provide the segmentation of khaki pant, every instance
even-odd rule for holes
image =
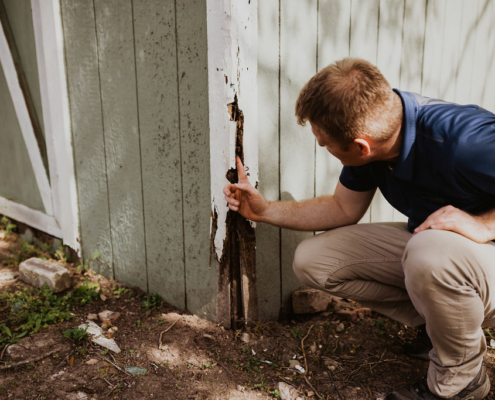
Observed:
[[[428,373],[428,383],[431,391],[441,397],[451,397],[467,386],[479,371],[486,351],[486,344],[482,326],[495,326],[495,243],[478,244],[458,234],[448,231],[428,230],[413,236],[407,231],[405,223],[377,223],[346,226],[316,235],[302,242],[296,250],[293,268],[301,283],[329,292],[334,295],[355,300],[386,316],[410,326],[417,326],[426,322],[427,330],[434,347],[430,354],[430,363]]]

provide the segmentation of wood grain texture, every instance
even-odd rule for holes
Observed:
[[[185,307],[184,251],[183,245],[181,164],[178,97],[175,22],[175,0],[133,0],[136,59],[143,185],[143,190],[149,291],[157,293],[170,303],[181,308]]]
[[[481,3],[477,1],[469,1],[463,0],[461,4],[462,10],[462,22],[460,27],[459,58],[456,68],[457,68],[456,74],[457,76],[455,102],[461,104],[471,103],[471,96],[474,66],[479,61],[475,58],[476,44],[476,35],[478,23],[478,7]]]
[[[43,116],[39,77],[37,66],[37,58],[32,14],[30,1],[8,0],[3,0],[3,2],[9,21],[24,75],[29,91],[30,100],[34,107],[40,131],[44,137]],[[48,161],[43,159],[46,166]],[[45,159],[46,154],[42,153]]]
[[[210,204],[211,200],[210,185],[210,158],[208,104],[207,42],[206,19],[206,2],[201,0],[176,0],[177,31],[180,122],[181,132],[184,223],[187,308],[192,312],[202,317],[214,320],[216,316],[216,268],[214,263],[210,263]]]
[[[488,54],[486,72],[484,86],[485,84],[481,105],[495,114],[495,42],[495,24],[493,24],[495,16],[495,5],[492,0],[489,7],[486,11],[486,18],[490,21],[489,36],[489,40],[482,44],[486,45],[485,50]]]
[[[0,63],[0,119],[1,123],[0,130],[0,170],[9,172],[0,174],[0,196],[17,202],[39,211],[45,212],[45,210],[33,169],[23,136],[21,130],[2,66]]]
[[[421,93],[424,43],[426,16],[426,0],[415,0],[417,1],[406,0],[405,5],[401,64],[400,89],[417,93]]]
[[[74,162],[77,186],[83,259],[87,260],[97,252],[101,255],[91,263],[91,268],[110,279],[114,277],[109,208],[104,139],[98,63],[98,53],[95,26],[95,14],[92,0],[63,0],[61,4],[65,46],[67,75],[74,154]]]
[[[353,0],[351,8],[351,26],[350,49],[350,56],[365,59],[375,65],[377,59],[378,29],[380,2],[379,0]],[[360,222],[363,223],[379,221],[383,218],[380,214],[381,210],[386,209],[386,201],[378,190],[374,197],[371,205],[363,217]]]
[[[402,37],[403,35],[404,5],[405,1],[389,0],[380,0],[380,6],[376,65],[394,89],[400,86],[401,62],[401,55],[403,51]],[[377,189],[374,200],[371,207],[371,222],[394,221],[394,209]]]
[[[425,43],[423,68],[422,95],[429,97],[436,98],[440,97],[440,76],[442,72],[441,68],[442,62],[442,56],[444,36],[444,31],[446,11],[446,0],[428,0],[425,34]]]
[[[147,290],[147,277],[141,175],[141,163],[137,106],[133,27],[131,0],[95,0],[96,21],[101,85],[101,92],[109,197],[114,269],[115,277],[118,281]]]
[[[470,103],[482,105],[483,101],[483,97],[486,89],[485,80],[487,72],[488,62],[490,55],[495,53],[495,47],[488,48],[491,39],[493,40],[494,27],[491,18],[491,12],[493,5],[493,1],[483,0],[475,0],[476,16],[476,32],[474,44],[474,58],[476,61],[473,66],[472,74],[470,95],[468,102]]]
[[[460,34],[461,32],[460,27],[462,23],[462,0],[448,0],[445,15],[444,38],[442,45],[442,57],[440,67],[439,98],[448,101],[455,102],[456,98],[456,93],[458,73],[458,65],[460,57],[460,47],[461,39]]]
[[[297,125],[294,115],[295,102],[300,91],[304,85],[316,72],[317,8],[317,2],[313,0],[290,0],[281,2],[281,78],[280,101],[281,113],[280,124],[281,136],[280,140],[281,200],[298,201],[308,198],[314,197],[315,139],[311,132],[309,124],[304,128]],[[299,232],[282,229],[281,243],[282,283],[282,305],[284,310],[288,310],[291,292],[301,285],[293,272],[292,267],[294,253],[299,243],[304,239],[313,235],[313,232]]]
[[[320,0],[319,4],[318,19],[318,63],[317,67],[318,71],[335,62],[336,61],[349,56],[350,7],[351,2],[347,0]],[[319,196],[333,193],[338,182],[342,167],[341,162],[330,154],[324,147],[320,147],[316,142],[315,165],[315,195]]]
[[[258,188],[265,198],[271,201],[279,200],[279,175],[280,171],[279,158],[279,37],[279,0],[263,0],[258,3],[258,118],[259,134],[258,138],[259,152],[259,183]],[[258,224],[256,230],[256,251],[258,306],[259,319],[266,320],[278,319],[281,299],[280,294],[280,229],[267,224]]]

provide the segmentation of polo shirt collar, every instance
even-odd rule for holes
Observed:
[[[413,172],[415,152],[414,143],[416,139],[416,122],[419,105],[413,95],[407,92],[403,92],[397,89],[393,89],[401,98],[403,106],[403,125],[401,150],[398,161],[393,170],[393,175],[400,179],[411,181],[413,176]]]

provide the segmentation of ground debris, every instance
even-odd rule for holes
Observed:
[[[80,325],[79,328],[86,329],[87,326],[87,331],[91,336],[91,341],[96,344],[112,351],[117,354],[121,352],[121,350],[117,344],[114,339],[110,339],[104,336],[103,330],[96,324],[92,321],[87,321],[87,323]]]

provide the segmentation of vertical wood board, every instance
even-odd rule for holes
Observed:
[[[133,25],[131,1],[105,0],[95,0],[96,21],[101,85],[101,91],[109,197],[114,267],[115,278],[121,282],[137,286],[147,291],[147,277],[141,175],[141,167],[135,71]]]
[[[347,0],[320,0],[318,14],[318,62],[317,69],[318,71],[335,62],[349,56],[350,9],[351,2]],[[330,154],[324,147],[320,147],[316,142],[315,165],[315,195],[319,196],[333,193],[338,182],[342,167],[341,162]]]
[[[474,66],[478,62],[483,62],[475,58],[476,44],[476,34],[478,22],[478,7],[481,2],[474,0],[462,0],[461,6],[462,8],[462,24],[460,28],[460,40],[458,45],[460,53],[457,68],[457,77],[455,102],[459,104],[467,104],[471,102],[471,96]]]
[[[176,0],[176,17],[177,31],[180,122],[181,132],[184,226],[187,309],[204,318],[214,320],[216,316],[216,269],[214,264],[210,266],[210,200],[210,160],[208,102],[208,65],[206,19],[206,2],[198,0]]]
[[[488,70],[487,67],[490,51],[487,47],[491,38],[491,30],[493,26],[491,18],[491,10],[493,5],[493,1],[485,0],[476,0],[476,7],[477,11],[476,16],[476,37],[474,43],[474,58],[476,61],[473,66],[471,86],[470,94],[468,102],[475,104],[482,105],[483,101],[483,96],[486,89],[485,78]]]
[[[83,259],[88,261],[96,252],[101,255],[90,263],[91,268],[108,278],[114,278],[113,261],[106,166],[105,143],[103,131],[102,108],[100,90],[97,41],[95,27],[95,14],[92,0],[61,0],[64,33],[66,62],[74,154],[74,161],[78,194],[82,251]]]
[[[353,0],[351,4],[351,19],[350,56],[364,59],[375,65],[377,61],[378,31],[380,0]],[[382,217],[380,213],[383,210],[387,210],[386,201],[378,190],[373,199],[370,207],[360,221],[365,223],[373,221],[379,221]]]
[[[427,11],[425,33],[425,43],[423,69],[423,77],[421,94],[428,97],[437,98],[441,96],[440,83],[440,77],[442,73],[442,54],[444,43],[444,30],[446,14],[446,0],[429,0],[427,6]]]
[[[185,308],[185,292],[182,193],[181,170],[181,152],[179,122],[175,21],[175,0],[134,0],[134,24],[136,48],[136,58],[143,187],[149,291],[157,293],[170,303],[181,308]]]
[[[405,5],[404,27],[402,51],[401,64],[400,89],[417,93],[421,93],[422,81],[423,59],[426,16],[426,0],[406,0]]]
[[[444,33],[444,40],[442,44],[442,61],[440,65],[440,98],[446,101],[455,102],[456,98],[456,91],[458,72],[458,66],[460,55],[461,32],[460,27],[462,23],[462,0],[448,0],[446,9]]]
[[[279,201],[279,175],[280,171],[279,156],[279,0],[261,0],[258,4],[258,122],[260,135],[258,139],[259,149],[259,184],[258,189],[268,201]],[[270,320],[277,319],[279,315],[280,303],[280,228],[265,224],[258,224],[256,230],[256,254],[257,276],[258,306],[258,314],[261,320]]]
[[[295,103],[299,92],[307,81],[316,73],[317,23],[317,0],[288,0],[281,2],[281,36],[280,43],[281,49],[280,128],[281,132],[280,145],[280,167],[282,172],[280,184],[281,200],[296,201],[314,197],[315,141],[309,125],[303,128],[298,126],[294,114]],[[292,269],[293,256],[297,246],[302,240],[313,235],[313,232],[299,232],[282,229],[282,254],[281,258],[282,268],[282,302],[284,310],[288,309],[291,292],[301,286]]]

